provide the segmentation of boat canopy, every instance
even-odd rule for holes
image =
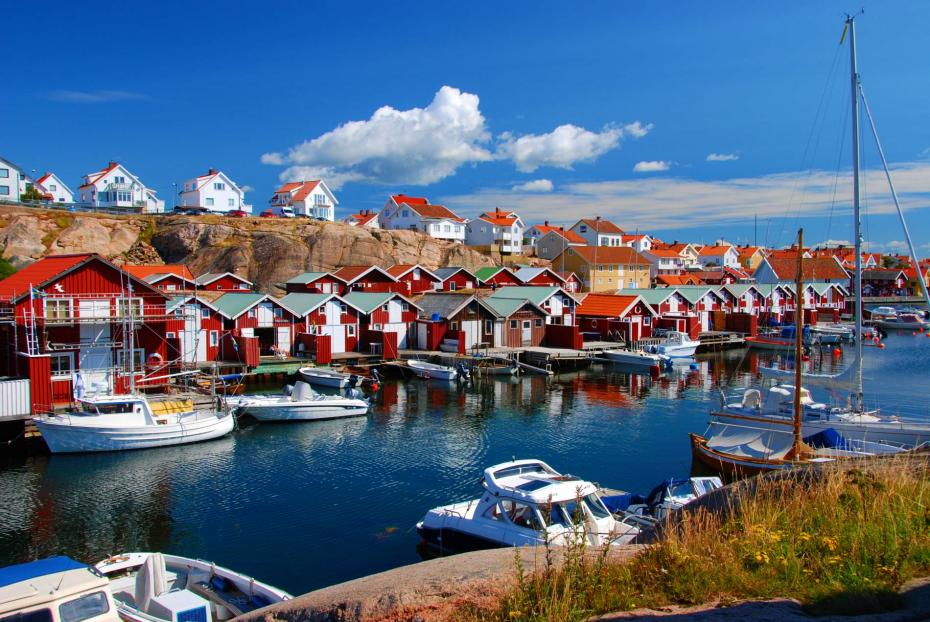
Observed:
[[[734,456],[745,458],[773,460],[782,460],[793,447],[794,439],[792,431],[786,428],[785,430],[756,428],[739,424],[731,424],[715,421],[710,424],[707,436],[707,446],[712,450]]]
[[[87,565],[65,556],[57,556],[0,568],[0,588],[27,580],[56,573],[88,568]]]

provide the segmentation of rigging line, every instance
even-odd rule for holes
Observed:
[[[835,207],[840,175],[844,153],[845,143],[850,112],[849,107],[843,106],[845,112],[841,127],[839,144],[837,151],[838,155],[835,170],[834,180],[830,208],[828,216],[826,238],[829,239],[832,229],[832,221]]]
[[[839,55],[842,46],[837,46],[824,85],[810,129],[799,167],[799,171],[803,171],[808,160],[808,155],[811,151],[811,143],[815,142],[818,147],[822,130],[821,116],[825,116],[825,102],[833,91],[834,77],[838,63]],[[794,202],[794,198],[797,193],[800,182],[800,176],[795,181],[786,207],[790,210],[791,206]],[[777,240],[784,240],[788,212],[782,219],[782,225]],[[814,141],[814,135],[819,125],[820,130],[817,134],[816,141]],[[809,180],[811,172],[808,166],[808,177],[805,181]],[[800,213],[800,202],[796,211]],[[816,145],[813,152],[817,151]]]

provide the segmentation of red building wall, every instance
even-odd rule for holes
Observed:
[[[454,275],[443,282],[442,289],[445,291],[458,291],[471,289],[475,289],[477,286],[477,279],[463,272],[459,272]]]
[[[229,275],[224,275],[224,276],[212,282],[208,285],[199,288],[199,289],[209,291],[233,291],[246,292],[251,290],[251,286],[243,279]],[[244,286],[244,289],[240,288],[240,284]]]

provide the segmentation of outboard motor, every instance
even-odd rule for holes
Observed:
[[[371,369],[371,375],[375,382],[379,384],[383,381],[382,380],[380,373],[377,368],[373,367]]]
[[[348,381],[348,385],[351,387],[356,387],[359,383],[360,378],[358,375],[354,374],[350,374],[349,377]]]
[[[283,392],[284,396],[291,396],[293,392],[294,386],[289,384],[285,386]]]
[[[462,381],[466,381],[470,380],[470,370],[466,367],[464,363],[460,362],[456,364],[456,368],[459,373],[459,377]]]

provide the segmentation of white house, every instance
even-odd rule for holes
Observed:
[[[0,156],[0,200],[11,201],[19,201],[21,195],[25,190],[29,182],[28,178],[20,167],[5,159]]]
[[[465,242],[467,221],[443,206],[430,204],[427,198],[419,197],[413,197],[401,194],[390,196],[379,216],[381,227],[385,229],[402,229],[422,232],[434,238]]]
[[[335,207],[339,202],[323,180],[310,180],[285,183],[277,189],[269,202],[273,212],[287,216],[302,216],[335,222]]]
[[[739,254],[738,250],[734,247],[730,245],[715,245],[703,246],[698,252],[698,262],[705,268],[713,266],[720,267],[728,267],[736,269],[740,269]]]
[[[466,243],[470,246],[487,247],[496,246],[498,251],[503,254],[521,254],[523,249],[523,235],[525,226],[522,220],[516,212],[506,212],[496,208],[494,212],[484,212],[478,218],[471,221],[466,225]]]
[[[653,239],[647,234],[634,234],[632,235],[623,235],[621,238],[621,243],[626,246],[630,246],[640,253],[644,253],[652,248]]]
[[[650,279],[655,279],[656,276],[661,274],[668,275],[678,275],[686,268],[686,259],[682,256],[678,250],[667,248],[657,248],[653,247],[642,254],[650,261]]]
[[[380,228],[379,221],[379,213],[368,210],[362,210],[358,213],[352,214],[344,219],[343,222],[351,226],[355,226],[371,228]]]
[[[55,174],[51,172],[45,172],[42,176],[35,180],[34,184],[37,189],[45,195],[47,199],[56,203],[74,203],[74,195],[70,188]]]
[[[623,246],[623,240],[624,232],[615,224],[610,221],[598,217],[594,219],[584,219],[580,220],[569,229],[585,239],[588,245],[593,246],[605,246],[618,247]]]
[[[198,207],[211,211],[222,212],[238,210],[251,211],[251,206],[244,203],[244,191],[221,171],[210,168],[207,173],[184,182],[182,191],[180,193],[180,205],[186,207]]]
[[[158,199],[155,191],[146,187],[141,180],[130,172],[121,164],[112,161],[103,169],[83,176],[83,183],[79,188],[80,202],[96,207],[113,208],[141,209],[145,213],[161,213],[165,211],[165,200]]]

